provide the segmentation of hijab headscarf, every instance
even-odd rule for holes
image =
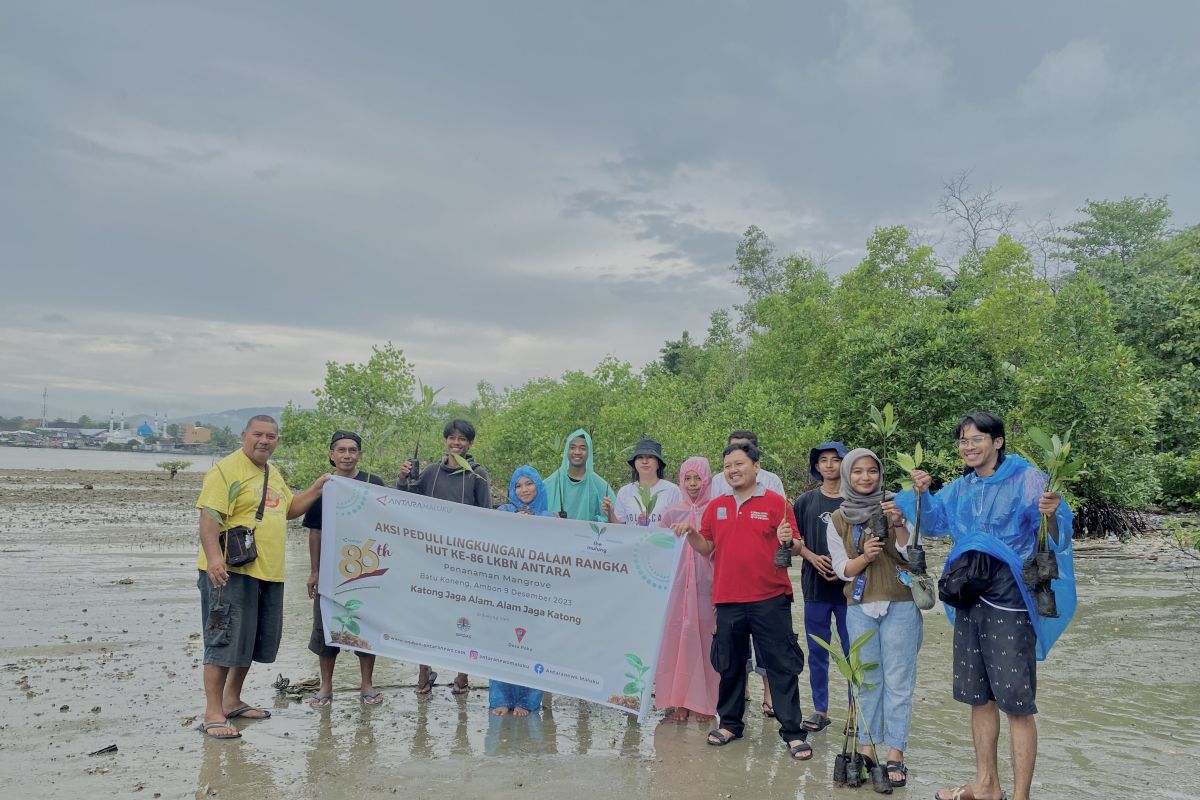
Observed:
[[[545,488],[541,477],[536,469],[528,465],[523,465],[513,472],[511,477],[508,495],[511,502],[498,507],[501,511],[531,513],[537,516],[552,516],[547,509],[547,500]],[[523,503],[519,498],[516,492],[516,487],[518,480],[523,477],[528,478],[534,483],[536,493],[532,501],[528,504]]]
[[[682,522],[690,522],[698,529],[700,519],[705,508],[712,498],[712,469],[706,457],[694,456],[684,461],[679,470],[681,498],[665,510],[659,524],[665,527]],[[696,472],[701,477],[701,485],[696,499],[692,500],[683,484],[685,476],[690,472]]]
[[[840,493],[843,500],[840,509],[845,519],[850,523],[856,525],[866,523],[873,514],[879,511],[880,505],[886,497],[882,490],[884,475],[882,463],[873,451],[865,448],[856,448],[844,456],[840,467],[841,480]],[[873,493],[866,494],[860,493],[851,486],[851,471],[856,461],[865,457],[873,459],[880,468],[879,484]]]

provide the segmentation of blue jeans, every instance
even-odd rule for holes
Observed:
[[[836,603],[804,600],[804,625],[806,636],[812,634],[831,644],[831,618],[835,619],[843,653],[847,653],[851,640],[846,627],[847,606],[845,602]],[[820,646],[810,640],[808,654],[809,677],[814,710],[827,714],[829,710],[828,678],[829,670],[829,654]]]
[[[886,614],[879,619],[871,619],[856,605],[850,605],[847,614],[847,627],[852,641],[870,630],[876,633],[860,650],[861,662],[881,664],[866,675],[866,681],[875,688],[860,690],[861,713],[866,722],[865,728],[860,720],[858,737],[860,744],[885,744],[902,752],[906,750],[911,722],[913,693],[915,688],[917,656],[923,637],[923,620],[920,611],[912,601],[891,601]]]
[[[540,709],[544,691],[492,679],[489,679],[489,709],[495,709],[501,707],[511,709],[519,706],[533,713]]]

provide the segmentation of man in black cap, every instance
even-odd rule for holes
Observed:
[[[304,515],[303,525],[309,529],[309,547],[311,571],[307,583],[308,596],[313,599],[313,628],[308,648],[319,657],[320,687],[308,702],[314,708],[326,707],[331,703],[333,670],[340,648],[326,645],[317,590],[321,547],[322,501],[319,497]],[[385,485],[380,477],[358,469],[358,464],[361,457],[361,438],[357,433],[339,430],[331,438],[329,460],[337,476],[358,480],[381,486]],[[358,652],[361,676],[360,699],[364,704],[377,705],[383,702],[383,696],[373,687],[373,673],[376,657],[372,654]]]

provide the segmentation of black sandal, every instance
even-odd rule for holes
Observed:
[[[798,761],[807,761],[813,759],[813,750],[810,744],[806,741],[802,741],[797,745],[788,745],[792,759]]]
[[[741,734],[723,734],[720,729],[713,729],[707,736],[707,744],[711,746],[724,746],[737,739],[743,738]]]
[[[905,786],[907,781],[907,768],[904,762],[895,760],[888,760],[885,766],[891,785],[896,788],[900,788]],[[890,777],[892,772],[900,772],[904,777],[898,781]]]
[[[774,710],[772,705],[764,701],[762,704],[762,712],[765,717],[771,718],[775,718],[776,714]]]
[[[828,716],[817,713],[813,713],[808,717],[804,719],[802,723],[803,727],[810,731],[818,732],[831,725],[831,720]]]

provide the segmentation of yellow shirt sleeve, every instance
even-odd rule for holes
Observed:
[[[198,509],[209,508],[226,517],[230,515],[231,510],[229,496],[230,485],[218,464],[208,471],[204,479],[201,492],[196,503]]]

